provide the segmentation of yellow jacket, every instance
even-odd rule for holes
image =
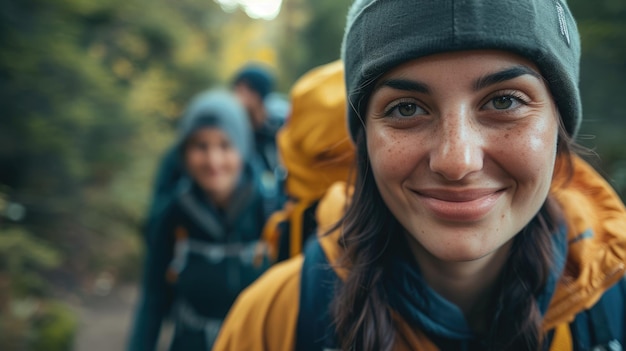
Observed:
[[[562,174],[556,174],[553,182],[552,193],[562,207],[568,226],[568,241],[567,272],[560,279],[544,319],[544,331],[555,330],[551,351],[573,350],[569,324],[578,313],[594,305],[606,290],[623,277],[626,271],[626,210],[620,199],[606,182],[587,164],[579,158],[574,158],[574,174],[570,182],[564,182]],[[294,350],[300,291],[300,281],[303,256],[297,257],[277,265],[241,294],[224,323],[214,350],[250,350],[289,351]],[[332,187],[318,209],[318,221],[321,233],[339,219],[342,214],[346,199],[346,186],[340,184]],[[434,351],[438,348],[419,331],[414,329],[395,315],[395,320],[398,326],[395,350],[400,351],[409,350]],[[320,238],[320,243],[329,261],[334,263],[341,254],[341,248],[337,245],[338,231]],[[593,231],[593,236],[580,236],[589,230]],[[339,277],[345,276],[346,271],[336,271]]]

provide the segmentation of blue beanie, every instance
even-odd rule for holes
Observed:
[[[192,99],[185,112],[180,123],[179,137],[177,146],[181,151],[187,139],[196,131],[202,128],[217,128],[224,132],[241,155],[244,162],[250,160],[253,148],[253,139],[251,126],[246,112],[237,99],[232,93],[224,90],[212,90],[201,93]]]
[[[241,69],[234,77],[232,85],[234,86],[241,83],[245,84],[260,95],[261,99],[266,99],[264,98],[274,90],[274,77],[270,70],[258,64],[249,64]]]
[[[537,65],[548,85],[568,133],[573,137],[577,134],[582,118],[582,109],[578,85],[581,48],[579,35],[575,21],[565,2],[561,0],[356,0],[350,9],[342,47],[342,55],[345,65],[347,95],[349,99],[348,122],[353,140],[361,124],[358,116],[364,116],[366,102],[374,82],[387,71],[407,61],[434,54],[455,51],[488,49],[505,50],[529,59]]]

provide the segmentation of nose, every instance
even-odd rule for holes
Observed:
[[[439,121],[438,132],[433,134],[433,142],[430,153],[429,167],[432,171],[439,174],[447,180],[452,181],[458,181],[473,173],[482,169],[484,156],[483,151],[483,139],[479,127],[472,118],[471,112],[460,108],[450,113],[442,114]]]
[[[210,147],[205,150],[205,162],[206,166],[210,169],[214,169],[217,168],[221,160],[222,156],[220,151],[215,147]]]

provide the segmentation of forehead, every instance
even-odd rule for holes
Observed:
[[[205,126],[197,129],[190,135],[189,140],[218,140],[229,139],[227,133],[218,126]]]
[[[256,95],[260,96],[259,92],[254,87],[249,80],[242,80],[238,82],[233,86],[235,93],[239,94]]]
[[[522,66],[528,68],[537,74],[537,76],[541,76],[541,73],[536,65],[531,61],[519,55],[505,51],[497,50],[473,50],[471,51],[463,51],[443,53],[431,55],[407,61],[389,70],[379,78],[376,84],[379,84],[387,78],[395,76],[408,76],[418,74],[420,77],[429,78],[434,81],[442,80],[446,77],[453,77],[451,84],[459,80],[464,77],[487,74],[515,66]]]

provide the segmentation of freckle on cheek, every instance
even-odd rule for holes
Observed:
[[[507,132],[504,136],[505,139],[508,139],[509,138],[509,134]]]

